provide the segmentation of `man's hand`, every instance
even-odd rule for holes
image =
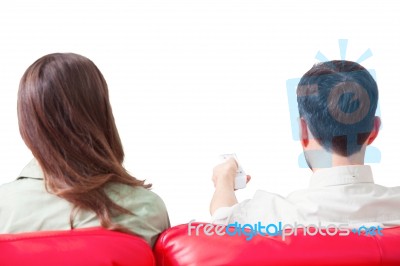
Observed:
[[[234,190],[235,184],[235,178],[238,167],[236,160],[232,158],[229,158],[229,159],[222,163],[214,167],[212,180],[215,188],[222,186],[228,188],[232,187],[233,191]],[[251,176],[250,175],[246,175],[246,183],[247,183],[251,180]]]
[[[231,188],[233,192],[235,184],[235,182],[236,170],[237,172],[238,166],[236,160],[232,158],[229,158],[224,162],[214,167],[212,180],[215,188],[220,187],[222,186],[227,188],[227,189]]]
[[[236,160],[232,158],[230,158],[222,163],[214,167],[212,180],[214,184],[215,190],[210,206],[210,210],[211,216],[219,207],[228,207],[232,206],[237,203],[237,200],[234,192],[236,171],[237,171],[238,167]],[[250,176],[247,176],[247,182],[249,182],[251,178]]]

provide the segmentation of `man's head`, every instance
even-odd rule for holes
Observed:
[[[335,60],[317,64],[304,74],[299,83],[297,90],[297,98],[301,124],[301,131],[303,147],[307,146],[307,143],[310,135],[327,151],[344,157],[348,157],[360,151],[366,144],[370,144],[376,136],[380,123],[379,119],[375,117],[378,99],[378,90],[376,82],[367,70],[357,63],[343,60]]]

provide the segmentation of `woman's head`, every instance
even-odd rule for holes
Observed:
[[[38,160],[51,163],[54,159],[72,160],[82,164],[82,167],[88,167],[97,159],[107,156],[121,163],[123,159],[123,151],[114,120],[108,96],[108,90],[106,82],[101,73],[91,60],[76,54],[50,54],[39,59],[27,69],[21,80],[18,97],[18,114],[20,130],[23,139]]]
[[[110,216],[112,210],[125,211],[110,201],[104,192],[105,185],[110,182],[118,182],[127,184],[144,186],[143,181],[137,180],[128,174],[122,166],[124,155],[123,150],[110,105],[107,84],[102,74],[92,61],[81,55],[69,53],[57,53],[44,56],[33,63],[26,71],[21,79],[18,96],[18,117],[21,136],[43,169],[47,188],[51,192],[63,197],[82,209],[91,209],[101,216],[101,212],[106,216]],[[98,200],[105,200],[104,205]]]

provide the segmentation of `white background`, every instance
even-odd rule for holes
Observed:
[[[383,126],[380,136],[374,144],[382,153],[382,162],[374,165],[375,182],[389,186],[400,184],[398,171],[399,123],[400,8],[396,1],[207,1],[151,1],[23,1],[1,1],[0,8],[0,156],[1,170],[0,183],[12,181],[32,156],[19,136],[16,111],[16,97],[19,80],[26,68],[38,58],[46,54],[56,52],[75,52],[86,56],[95,62],[108,82],[113,110],[126,153],[125,167],[135,176],[153,183],[153,190],[163,198],[169,211],[172,224],[186,223],[192,219],[205,221],[209,219],[208,208],[213,189],[211,180],[212,166],[220,153],[236,152],[245,171],[253,177],[247,189],[237,192],[239,201],[251,197],[257,188],[285,195],[292,190],[307,187],[310,170],[298,168],[297,158],[301,151],[300,144],[292,138],[286,89],[286,80],[299,77],[317,61],[315,57],[318,50],[330,59],[340,59],[338,39],[349,39],[346,59],[355,61],[369,48],[374,55],[362,63],[366,68],[375,69],[380,92],[380,101]]]

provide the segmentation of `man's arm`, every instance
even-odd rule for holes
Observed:
[[[215,189],[210,205],[210,212],[212,216],[218,208],[225,207],[230,207],[234,205],[238,202],[236,198],[234,190],[235,182],[236,171],[238,167],[236,162],[232,157],[223,163],[216,166],[213,171],[213,175],[212,179],[214,183]]]

